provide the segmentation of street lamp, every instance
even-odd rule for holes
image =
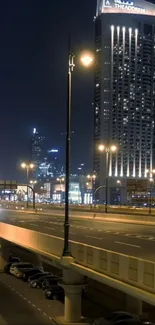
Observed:
[[[110,153],[114,153],[118,150],[117,149],[116,145],[113,145],[107,146],[103,144],[100,144],[98,148],[101,153],[104,152],[105,152],[106,156],[106,166],[105,183],[105,213],[107,213],[108,207],[108,182],[109,166],[109,153],[112,152]]]
[[[37,184],[37,181],[35,180],[36,181],[30,180],[30,184],[34,185]]]
[[[93,202],[93,183],[94,183],[96,179],[96,175],[88,175],[87,177],[90,181],[91,182],[92,196],[92,204]],[[91,202],[90,203],[91,205]]]
[[[148,169],[147,168],[146,173],[149,174],[149,182],[153,184],[153,188],[154,186],[154,180],[153,176],[155,173],[155,169]],[[152,200],[152,187],[150,187],[150,192],[149,207],[149,214],[151,214]]]
[[[62,182],[66,181],[65,180],[65,178],[60,178],[62,177],[56,179],[58,180],[56,181],[60,182],[60,204],[61,206],[62,194]]]
[[[74,53],[71,52],[70,43],[70,38],[69,38],[68,59],[68,69],[67,90],[67,113],[66,134],[66,164],[65,168],[66,172],[65,183],[65,212],[64,233],[64,243],[63,256],[71,256],[71,254],[69,246],[69,189],[70,169],[70,144],[71,124],[71,119],[72,99],[72,72],[74,71],[75,65],[74,60],[75,62],[75,57]],[[92,64],[93,59],[87,59],[89,58],[87,57],[92,58],[92,56],[84,54],[81,58],[81,63],[87,67],[91,64]]]
[[[24,163],[24,161],[21,165],[21,168],[26,170],[27,180],[27,186],[29,183],[29,171],[33,169],[35,167],[33,163]],[[27,210],[28,208],[28,185],[27,187]]]

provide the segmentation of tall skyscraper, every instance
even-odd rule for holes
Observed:
[[[33,134],[31,140],[31,158],[33,163],[37,166],[44,161],[44,159],[46,156],[45,139],[45,137],[39,134],[35,127],[33,130]]]
[[[109,145],[115,143],[118,147],[117,154],[110,154],[109,173],[109,177],[144,178],[147,176],[147,169],[153,169],[154,116],[155,106],[155,6],[151,3],[141,0],[97,0],[97,11],[95,21],[96,70],[95,75],[94,123],[94,141],[95,145],[94,154],[94,168],[99,180],[99,185],[103,185],[105,180],[105,155],[98,150],[98,145],[101,144]]]

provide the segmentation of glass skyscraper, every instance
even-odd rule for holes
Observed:
[[[109,177],[144,178],[147,176],[147,169],[152,170],[153,166],[154,151],[155,85],[155,5],[146,1],[138,0],[129,1],[115,0],[98,0],[95,22],[95,36],[96,58],[94,111],[94,170],[98,176],[99,181],[97,185],[103,185],[105,180],[105,155],[98,150],[98,145],[103,144],[116,144],[118,148],[117,153],[110,154],[109,173]]]

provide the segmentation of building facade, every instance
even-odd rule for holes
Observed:
[[[151,3],[141,0],[125,1],[127,0],[98,0],[97,7],[97,12],[95,22],[95,36],[96,58],[94,111],[94,170],[98,176],[98,185],[103,184],[105,179],[105,155],[98,150],[98,145],[103,144],[108,145],[113,144],[117,145],[117,153],[110,154],[109,169],[109,177],[139,178],[143,178],[147,177],[147,169],[152,170],[153,166],[154,122],[155,84],[155,6]]]
[[[46,152],[45,143],[45,137],[39,134],[35,127],[33,130],[33,134],[31,140],[31,156],[32,162],[36,165],[38,165],[43,162],[43,161],[45,157]]]

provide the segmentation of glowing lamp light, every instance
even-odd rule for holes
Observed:
[[[26,164],[24,163],[22,163],[21,166],[24,170],[26,168]]]
[[[86,54],[82,56],[81,59],[82,64],[86,67],[90,66],[93,62],[94,58],[88,54]]]
[[[101,152],[105,150],[105,146],[104,145],[100,145],[99,147],[99,151],[101,151]]]
[[[114,145],[111,146],[111,151],[114,152],[117,150],[117,147]]]

